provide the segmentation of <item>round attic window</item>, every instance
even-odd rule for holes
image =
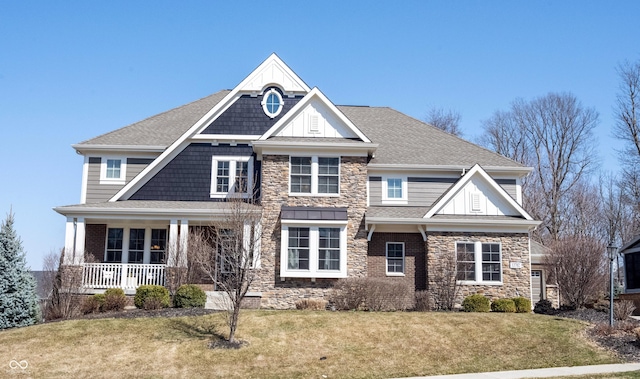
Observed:
[[[265,114],[271,118],[278,116],[282,110],[283,106],[283,100],[281,94],[276,90],[272,88],[265,93],[263,97],[262,104]]]

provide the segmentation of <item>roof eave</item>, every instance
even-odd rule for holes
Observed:
[[[386,170],[409,171],[437,171],[444,172],[468,170],[471,168],[467,165],[430,165],[408,164],[392,164],[370,163],[368,165],[369,171],[382,171]],[[485,171],[494,173],[511,174],[515,174],[519,176],[525,176],[533,170],[533,167],[521,166],[523,167],[495,166],[482,166]]]
[[[376,143],[360,142],[335,143],[324,141],[315,142],[291,141],[275,141],[265,140],[263,141],[253,141],[252,144],[256,153],[261,153],[266,149],[271,151],[284,150],[291,152],[323,150],[351,151],[369,155],[373,154],[379,145]]]
[[[110,145],[102,144],[75,144],[71,146],[80,154],[91,152],[151,152],[160,153],[164,151],[167,146],[155,145],[122,145],[108,144]]]

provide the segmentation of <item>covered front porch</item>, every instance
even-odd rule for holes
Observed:
[[[187,257],[190,231],[195,227],[209,226],[222,222],[229,217],[229,204],[220,202],[169,202],[147,201],[122,201],[124,202],[89,204],[55,208],[57,211],[67,217],[64,255],[62,264],[76,273],[74,286],[80,288],[83,293],[96,293],[111,288],[121,288],[128,294],[133,294],[138,287],[144,285],[159,285],[171,287],[176,273],[187,268]],[[252,211],[260,212],[259,207],[252,207]]]

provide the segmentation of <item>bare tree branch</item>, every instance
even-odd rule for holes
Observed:
[[[462,137],[463,133],[460,127],[461,114],[459,112],[452,110],[447,110],[440,108],[433,107],[427,112],[427,116],[425,118],[425,122],[441,130],[459,137]]]

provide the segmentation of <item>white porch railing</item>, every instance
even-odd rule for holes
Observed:
[[[164,286],[165,282],[165,269],[166,265],[156,264],[131,264],[109,263],[85,263],[83,266],[82,283],[84,288],[92,288],[96,289],[107,288],[118,288],[134,290],[142,285],[159,285]]]

